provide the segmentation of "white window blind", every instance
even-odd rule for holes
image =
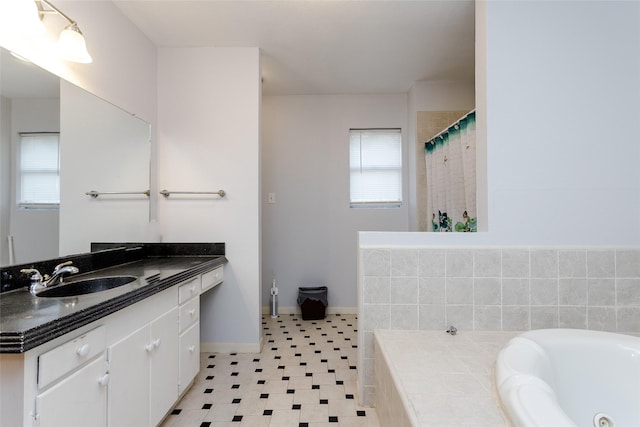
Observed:
[[[402,200],[402,164],[401,129],[350,129],[350,207],[400,207]]]
[[[60,200],[59,167],[59,133],[20,133],[20,148],[18,190],[18,204],[23,207],[41,207],[58,205]]]

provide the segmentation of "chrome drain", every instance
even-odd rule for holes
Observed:
[[[594,417],[593,423],[594,427],[615,427],[615,424],[613,420],[608,415],[601,413],[597,413]]]

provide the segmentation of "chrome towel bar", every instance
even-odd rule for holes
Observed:
[[[150,190],[148,190],[140,192],[100,192],[93,190],[85,193],[85,195],[91,196],[92,198],[96,198],[101,195],[145,195],[150,198]]]
[[[221,190],[213,192],[193,192],[177,191],[173,191],[163,190],[159,192],[162,195],[166,198],[167,198],[172,194],[193,195],[205,195],[209,194],[213,195],[217,195],[220,197],[225,197],[226,194],[224,190]]]

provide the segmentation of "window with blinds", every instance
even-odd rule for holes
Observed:
[[[25,208],[55,208],[59,206],[60,198],[60,192],[59,173],[60,169],[59,152],[59,133],[21,133],[18,167],[18,176],[17,201],[19,206]]]
[[[350,129],[350,207],[400,207],[402,202],[402,162],[401,129]]]

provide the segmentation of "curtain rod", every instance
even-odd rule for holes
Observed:
[[[448,132],[450,128],[451,128],[458,124],[465,118],[476,111],[476,109],[474,108],[455,121],[438,133],[432,137],[425,141],[425,144],[430,142],[442,135]]]

